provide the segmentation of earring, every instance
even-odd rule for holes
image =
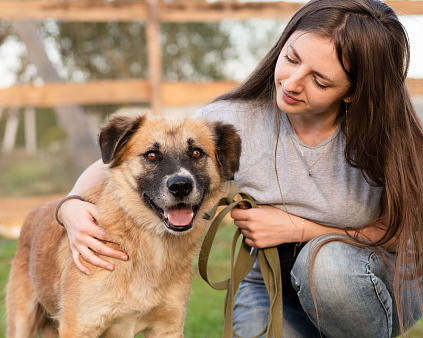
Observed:
[[[346,130],[347,138],[349,134],[348,123],[348,104],[349,103],[345,102],[345,114],[346,126]]]

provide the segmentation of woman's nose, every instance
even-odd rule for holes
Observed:
[[[283,86],[284,90],[288,92],[294,92],[298,93],[302,91],[303,87],[304,77],[299,69],[295,70],[293,70],[290,74],[290,76],[284,81]]]

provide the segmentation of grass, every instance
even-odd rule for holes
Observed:
[[[5,239],[0,236],[0,298],[1,296],[0,305],[0,336],[5,338],[6,328],[6,310],[5,306],[6,286],[9,274],[10,264],[16,250],[17,244],[17,240],[11,240]]]
[[[222,337],[223,321],[223,304],[225,295],[225,291],[218,291],[214,290],[201,279],[197,272],[198,268],[195,265],[193,283],[185,323],[185,338],[217,338]],[[211,255],[209,263],[209,278],[214,281],[225,279],[228,275],[229,271],[230,244],[232,235],[234,231],[233,225],[228,224],[224,224],[219,231]],[[5,290],[10,266],[10,262],[14,255],[17,244],[17,240],[10,240],[0,237],[0,287],[1,293],[0,312],[0,338],[5,337],[6,327]],[[423,337],[423,320],[420,320],[412,329],[407,332],[407,337],[414,338],[419,338]],[[142,337],[141,334],[136,337]]]

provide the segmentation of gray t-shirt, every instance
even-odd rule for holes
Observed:
[[[272,104],[259,105],[243,101],[219,101],[208,105],[196,112],[196,116],[201,116],[210,120],[217,120],[233,124],[239,132],[242,142],[242,151],[239,170],[234,177],[238,189],[248,193],[260,204],[269,204],[287,211],[292,214],[308,219],[319,224],[342,228],[349,227],[358,228],[379,217],[381,196],[383,188],[370,185],[359,170],[348,165],[344,157],[345,137],[338,127],[334,135],[329,137],[320,144],[314,147],[309,146],[298,139],[304,154],[309,164],[314,163],[328,146],[325,153],[311,168],[312,177],[309,176],[309,169],[300,151],[291,125],[286,115]],[[281,126],[276,154],[276,167],[278,172],[279,182],[285,204],[283,205],[275,171],[276,121],[275,112],[281,116]]]

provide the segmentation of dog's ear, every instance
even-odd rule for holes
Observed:
[[[130,138],[135,132],[144,122],[146,118],[145,116],[141,116],[134,118],[122,116],[117,116],[110,120],[106,126],[102,128],[99,137],[99,143],[101,151],[102,157],[103,162],[106,164],[110,163],[116,156],[123,146]]]
[[[230,124],[226,124],[218,121],[212,122],[214,130],[215,137],[216,157],[220,167],[222,177],[226,180],[230,180],[233,179],[234,173],[238,171],[241,152],[241,140],[234,126]]]

